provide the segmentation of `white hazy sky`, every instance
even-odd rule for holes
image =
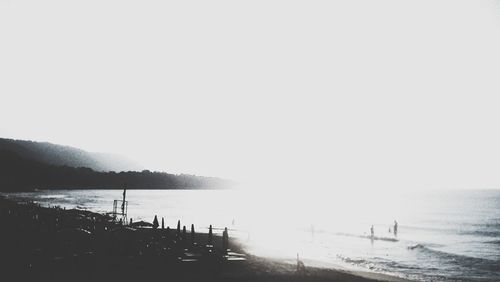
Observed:
[[[87,150],[117,153],[129,156],[150,169],[229,177],[243,181],[256,180],[287,185],[344,188],[500,188],[500,1],[269,1],[108,1],[32,1],[0,0],[0,137],[46,141],[79,147]]]

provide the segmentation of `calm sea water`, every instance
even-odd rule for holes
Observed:
[[[298,253],[307,265],[352,268],[389,274],[416,280],[500,281],[500,191],[496,190],[372,193],[361,192],[326,194],[290,192],[263,193],[221,190],[209,191],[179,190],[128,190],[127,194],[129,219],[152,221],[154,215],[165,217],[165,225],[176,226],[178,219],[188,227],[193,222],[199,231],[205,229],[211,224],[218,228],[229,227],[231,236],[243,242],[249,252],[257,255],[284,259],[293,262]],[[66,190],[8,194],[9,197],[33,200],[44,205],[57,205],[68,208],[78,207],[100,212],[111,212],[113,199],[121,199],[121,190]],[[395,219],[399,224],[397,237],[389,231]],[[374,241],[369,237],[370,225],[374,226],[375,236]]]

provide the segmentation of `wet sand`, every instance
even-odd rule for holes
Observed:
[[[252,256],[245,253],[237,242],[229,239],[229,252],[223,251],[222,236],[214,236],[210,245],[208,234],[195,233],[194,241],[190,233],[190,224],[185,235],[177,230],[158,229],[123,226],[113,221],[111,217],[82,210],[66,210],[58,208],[45,208],[32,203],[16,203],[0,197],[0,280],[5,281],[193,281],[403,281],[394,277],[370,273],[308,267],[297,272],[297,266],[279,261]]]

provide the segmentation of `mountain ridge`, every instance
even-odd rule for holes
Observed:
[[[139,171],[145,168],[135,161],[117,154],[112,154],[95,152],[91,152],[78,148],[70,146],[55,144],[48,142],[40,142],[36,141],[0,138],[0,150],[11,151],[22,157],[50,165],[76,167],[87,167],[97,171],[106,172],[113,171],[117,172],[124,171]]]
[[[214,177],[208,177],[182,174],[176,175],[163,172],[152,172],[148,170],[139,171],[115,172],[98,172],[86,167],[54,166],[20,156],[13,151],[0,150],[0,191],[7,192],[32,191],[38,189],[49,189],[53,190],[64,189],[121,189],[125,186],[129,189],[215,189],[228,188],[235,183],[231,181]]]

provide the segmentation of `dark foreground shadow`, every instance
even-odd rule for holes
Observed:
[[[16,203],[0,197],[0,281],[170,281],[373,281],[341,271],[307,268],[297,273],[294,266],[246,255],[237,243],[228,239],[227,229],[221,236],[194,233],[194,225],[189,233],[178,225],[177,229],[148,228],[140,227],[141,223],[137,223],[131,226],[123,226],[115,222],[109,216],[80,210],[66,210],[59,208],[44,208],[32,203]]]

